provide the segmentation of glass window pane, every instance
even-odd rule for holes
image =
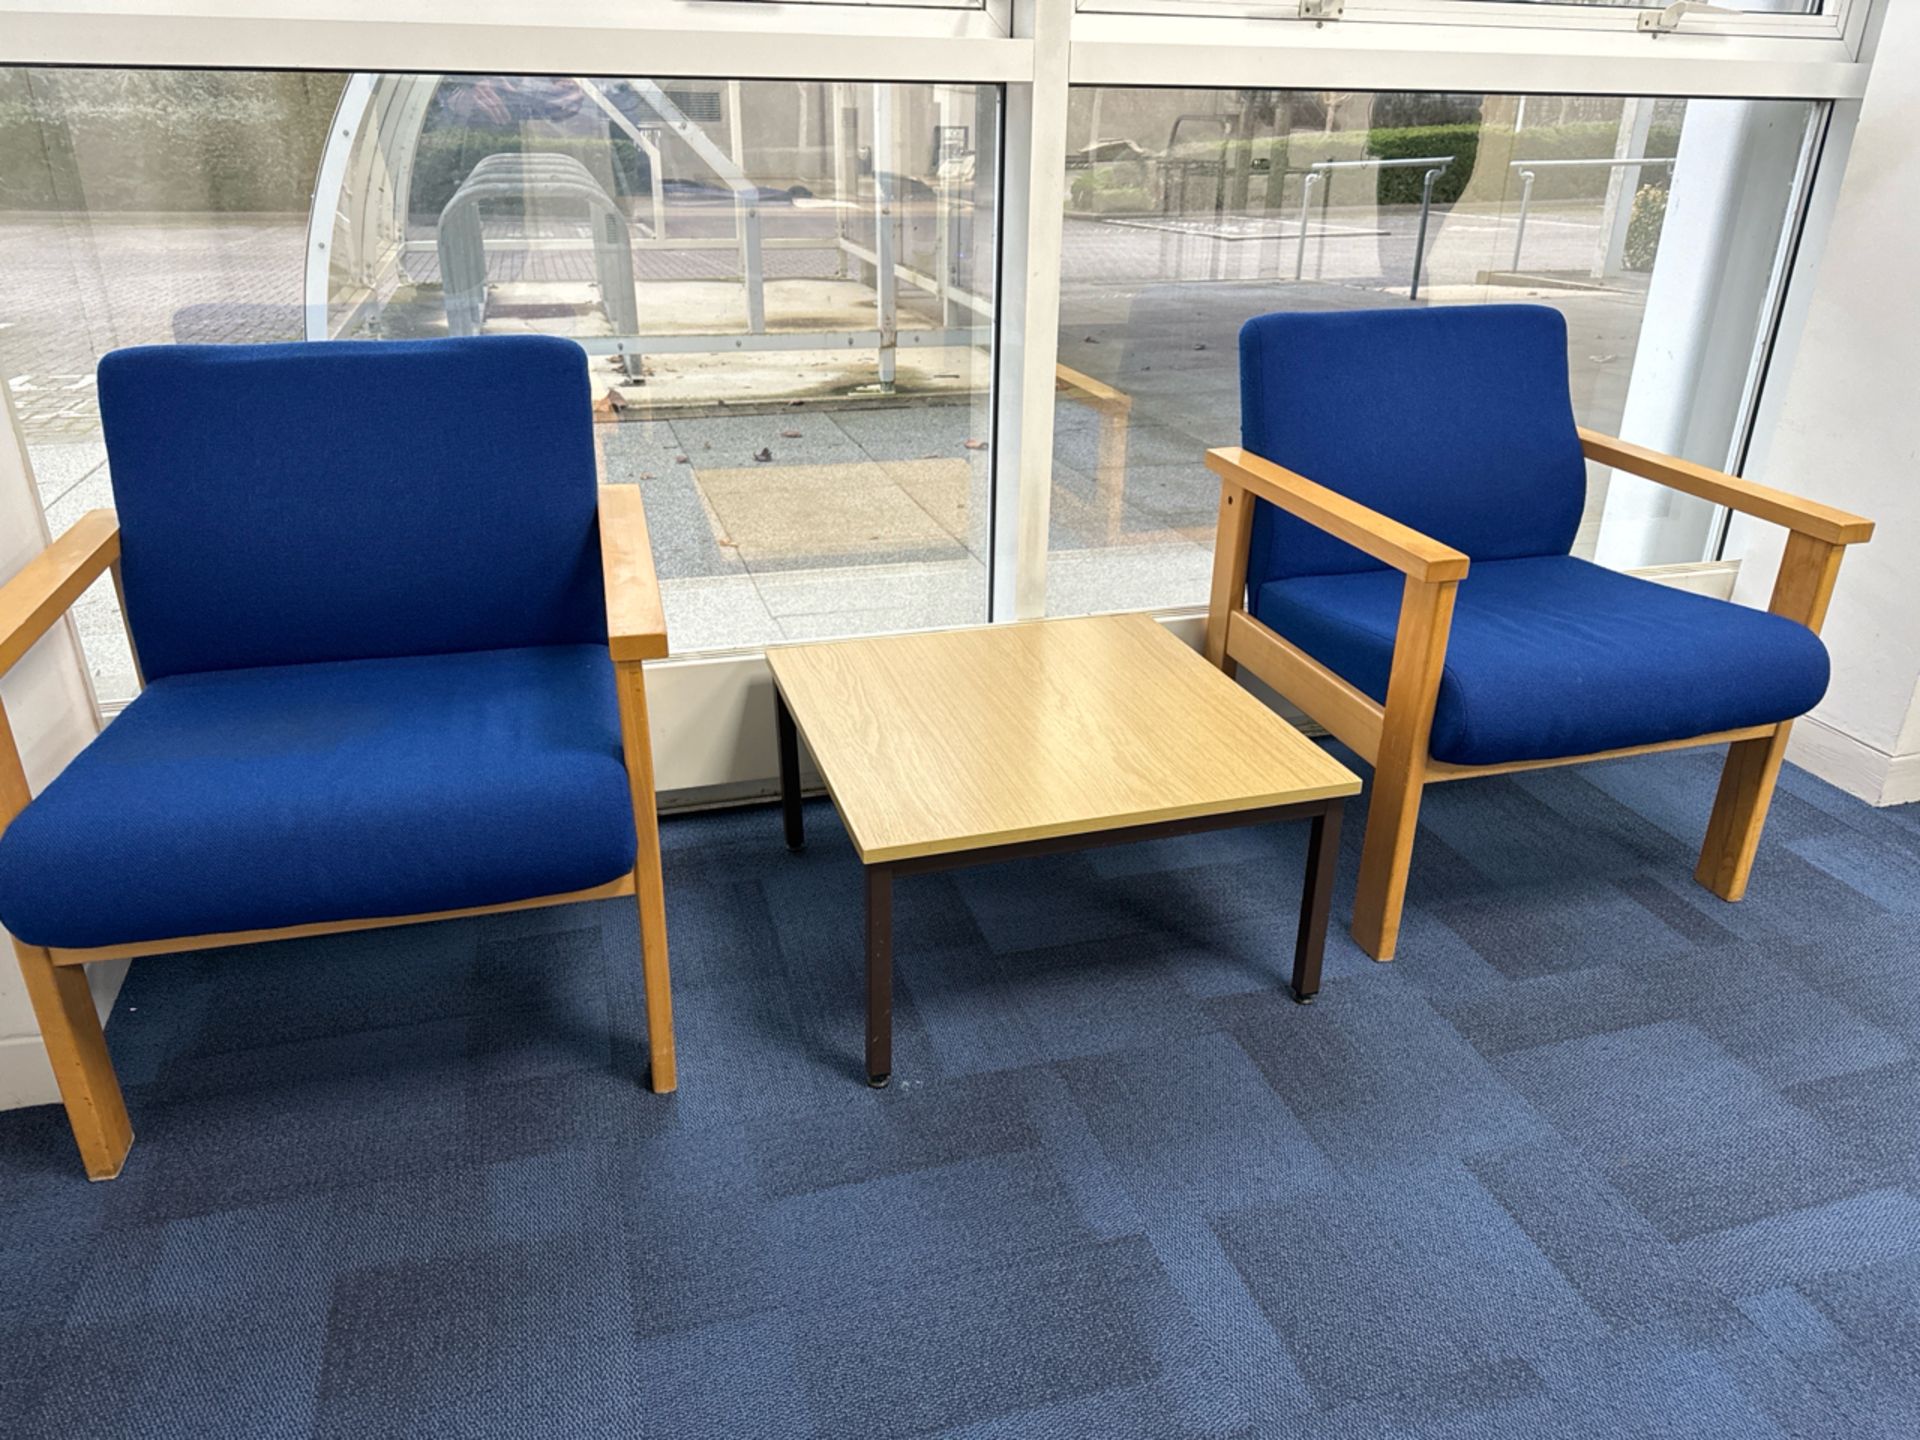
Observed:
[[[1665,0],[1348,0],[1346,19],[1357,19],[1389,14],[1396,18],[1420,18],[1416,8],[1425,5],[1529,5],[1539,8],[1583,7],[1635,11],[1663,9]],[[1075,0],[1077,9],[1090,12],[1190,13],[1194,6],[1229,15],[1298,17],[1298,0]],[[1839,0],[1712,0],[1721,9],[1747,14],[1806,15],[1834,14],[1839,10]],[[1686,17],[1697,25],[1700,16]]]
[[[122,345],[542,332],[574,337],[589,351],[603,478],[639,484],[645,494],[676,651],[984,620],[998,100],[996,87],[590,77],[265,74],[0,68],[0,350],[55,531],[88,506],[111,504],[91,377],[99,355]],[[108,593],[82,611],[104,699],[126,698],[133,680]]]
[[[1206,446],[1239,443],[1238,327],[1269,311],[1529,300],[1558,308],[1569,320],[1575,412],[1582,423],[1717,466],[1726,464],[1740,429],[1815,108],[1810,102],[1090,88],[1075,90],[1070,113],[1060,363],[1048,583],[1050,613],[1205,603],[1218,488],[1200,458]],[[1712,507],[1593,468],[1576,552],[1621,567],[1701,559],[1711,546]]]
[[[1720,8],[1752,13],[1815,15],[1824,13],[1828,0],[1713,0]],[[1539,5],[1580,5],[1638,9],[1660,9],[1663,5],[1657,0],[1498,0],[1498,3],[1527,3]],[[1494,3],[1494,0],[1454,0],[1454,3]]]

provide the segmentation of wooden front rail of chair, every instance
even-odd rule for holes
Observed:
[[[1389,960],[1395,952],[1422,792],[1429,783],[1715,744],[1730,746],[1695,875],[1698,882],[1729,902],[1743,897],[1792,724],[1787,721],[1590,754],[1476,766],[1446,764],[1428,751],[1457,588],[1470,569],[1466,554],[1238,446],[1209,449],[1206,462],[1222,481],[1206,639],[1205,656],[1230,674],[1243,665],[1371,764],[1375,768],[1352,927],[1356,940],[1374,959]],[[1378,702],[1258,620],[1245,608],[1248,558],[1255,500],[1264,500],[1361,550],[1405,576],[1385,703]],[[1769,609],[1818,632],[1825,617],[1845,547],[1871,538],[1872,521],[1582,428],[1578,435],[1587,458],[1786,527],[1790,532]]]
[[[632,486],[599,487],[599,528],[610,654],[615,667],[623,746],[638,841],[634,871],[590,889],[451,911],[347,920],[71,949],[13,943],[87,1174],[94,1179],[113,1179],[123,1165],[134,1135],[83,967],[93,963],[504,912],[631,895],[638,899],[652,1090],[670,1092],[677,1086],[661,860],[643,662],[667,655],[668,638],[641,498]],[[0,676],[10,670],[96,579],[110,571],[119,591],[120,532],[112,511],[90,511],[0,588]],[[32,798],[15,737],[0,703],[0,834]]]

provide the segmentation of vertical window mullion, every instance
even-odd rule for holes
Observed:
[[[1014,15],[1015,35],[1033,40],[1032,79],[1008,86],[1004,115],[1004,156],[999,299],[1000,326],[995,361],[994,486],[990,618],[995,621],[1037,618],[1044,615],[1059,306],[1070,8],[1040,0],[1021,0]]]

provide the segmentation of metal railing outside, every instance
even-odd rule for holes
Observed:
[[[1616,158],[1522,160],[1510,162],[1510,168],[1520,172],[1523,185],[1511,269],[1518,272],[1525,238],[1531,199],[1537,171],[1542,169],[1603,167],[1611,169],[1624,169],[1657,166],[1673,167],[1674,157],[1643,157]]]
[[[1395,159],[1374,157],[1356,160],[1314,162],[1308,166],[1280,171],[1278,179],[1295,173],[1302,176],[1301,204],[1294,279],[1303,280],[1312,202],[1316,187],[1322,187],[1322,231],[1327,226],[1332,187],[1327,182],[1334,171],[1362,169],[1391,169],[1427,167],[1422,186],[1422,199],[1409,294],[1409,299],[1417,299],[1423,270],[1425,246],[1434,186],[1457,157],[1451,155]]]

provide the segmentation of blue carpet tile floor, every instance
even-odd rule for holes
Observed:
[[[1275,826],[899,881],[896,1083],[884,1093],[861,1084],[860,872],[829,807],[809,807],[810,849],[789,857],[771,808],[674,819],[664,826],[683,1088],[671,1098],[647,1094],[635,917],[627,901],[137,963],[109,1027],[139,1137],[123,1179],[88,1186],[55,1108],[0,1115],[0,1433],[11,1436],[1309,1437],[1920,1436],[1920,807],[1877,812],[1790,770],[1745,903],[1723,905],[1690,880],[1720,757],[1693,752],[1441,787],[1429,793],[1399,961],[1375,966],[1337,929],[1319,1003],[1297,1008],[1284,994],[1306,828]],[[1362,817],[1349,819],[1336,917],[1349,916]]]

